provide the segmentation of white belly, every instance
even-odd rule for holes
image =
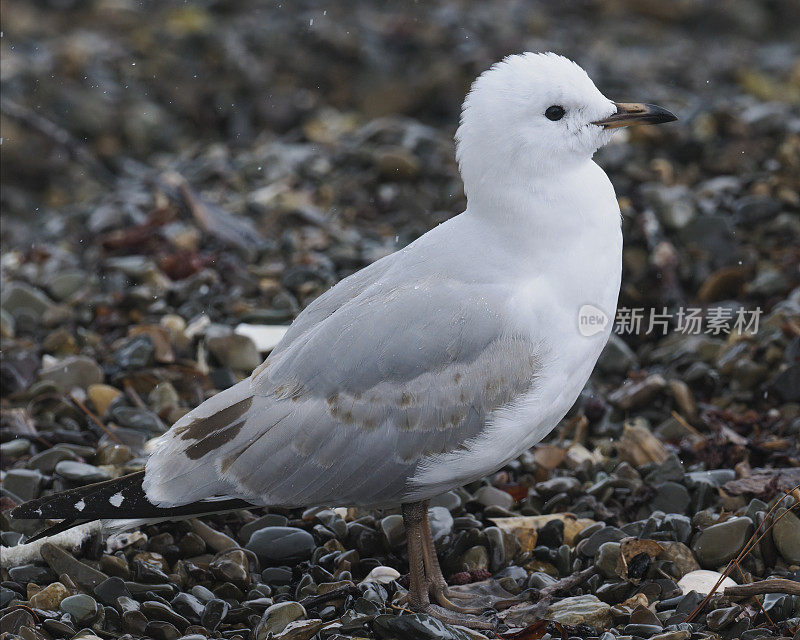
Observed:
[[[557,245],[540,244],[540,250],[524,259],[523,271],[533,275],[516,282],[507,312],[511,331],[528,333],[539,347],[536,354],[542,363],[542,369],[528,393],[490,415],[483,432],[463,449],[434,457],[421,466],[412,482],[414,499],[430,497],[456,485],[463,484],[493,472],[538,442],[554,428],[572,406],[586,383],[611,332],[620,287],[622,244],[618,206],[609,183],[605,199],[571,203],[561,215],[573,215],[575,229],[565,234],[563,229],[542,229],[544,237],[550,232],[560,240]],[[579,328],[579,311],[586,304],[602,310],[608,320],[604,328],[593,335],[583,335]]]

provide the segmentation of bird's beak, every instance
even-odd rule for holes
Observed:
[[[677,120],[677,117],[669,111],[661,107],[655,105],[642,103],[620,103],[615,102],[618,111],[610,116],[592,123],[608,129],[628,126],[638,124],[659,124]]]

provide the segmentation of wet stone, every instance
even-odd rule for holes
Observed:
[[[3,479],[3,488],[24,501],[32,500],[39,496],[44,477],[38,470],[18,469],[12,469],[8,471]]]
[[[108,575],[126,579],[130,579],[130,569],[128,563],[125,558],[123,558],[106,554],[101,559],[100,564],[100,568],[102,572]]]
[[[205,609],[205,604],[197,597],[189,593],[182,592],[178,594],[172,599],[170,603],[173,609],[179,614],[189,620],[195,621],[199,621],[200,617]],[[213,594],[210,595],[213,600]]]
[[[638,367],[638,358],[631,348],[618,336],[612,333],[598,360],[597,365],[601,371],[613,374],[623,375],[631,369]]]
[[[277,526],[284,527],[288,525],[288,517],[278,514],[267,514],[257,519],[242,526],[239,531],[238,536],[239,540],[244,544],[248,542],[252,533],[260,529],[273,526]]]
[[[217,579],[228,582],[231,582],[241,587],[246,588],[250,582],[250,559],[246,553],[240,549],[231,549],[219,553],[214,558],[209,565],[209,568]],[[294,555],[296,552],[292,545],[297,544],[290,541],[283,543],[290,545],[283,551]],[[273,538],[273,543],[277,547],[281,544],[280,539]],[[274,553],[281,553],[277,551]]]
[[[485,547],[481,545],[476,545],[465,551],[461,558],[460,565],[463,570],[468,571],[487,570],[489,566],[489,556]]]
[[[706,483],[716,487],[721,487],[727,482],[734,480],[737,477],[735,471],[731,469],[714,469],[716,470],[691,472],[687,474],[688,481],[694,484]]]
[[[33,564],[27,564],[9,568],[8,573],[9,579],[22,585],[33,583],[41,585],[48,585],[55,577],[52,571],[47,568]]]
[[[663,629],[660,625],[642,624],[627,624],[623,629],[623,633],[633,636],[646,637],[651,637],[656,634],[660,633]]]
[[[795,403],[800,402],[800,365],[795,363],[789,365],[778,374],[772,384],[772,391],[785,402],[791,402]]]
[[[225,601],[218,599],[213,599],[207,603],[201,617],[201,624],[210,631],[215,631],[220,624],[225,618],[231,606]]]
[[[94,598],[85,594],[79,594],[65,597],[60,603],[60,608],[64,613],[69,613],[78,624],[84,624],[91,621],[98,615],[99,607]]]
[[[161,602],[160,601],[146,601],[141,604],[140,610],[150,621],[157,620],[166,622],[181,630],[185,630],[189,625],[189,621],[185,618],[176,612],[169,606]]]
[[[651,509],[658,510],[670,513],[684,514],[688,508],[690,501],[690,496],[688,490],[681,484],[674,482],[665,482],[657,486],[655,495],[650,503]]]
[[[61,638],[70,638],[76,634],[75,629],[68,624],[59,620],[51,619],[42,621],[42,627],[45,632],[49,633],[52,637]]]
[[[51,611],[57,611],[61,602],[70,594],[65,586],[58,582],[54,582],[35,594],[29,599],[31,607]]]
[[[150,636],[156,640],[177,640],[181,635],[180,631],[173,625],[166,621],[155,620],[148,622],[144,631],[146,635]]]
[[[564,542],[564,532],[565,526],[563,521],[559,519],[549,520],[545,525],[538,529],[537,544],[552,548],[557,548]]]
[[[122,391],[112,386],[104,384],[92,384],[87,389],[87,394],[98,416],[103,417],[114,400],[118,398],[122,395]]]
[[[3,286],[2,301],[3,308],[15,318],[23,318],[39,320],[50,310],[54,307],[54,302],[43,292],[29,285],[19,282],[9,282]]]
[[[57,463],[55,467],[55,472],[62,477],[73,482],[80,484],[87,484],[104,481],[110,479],[108,473],[93,465],[88,464],[72,460],[64,460]]]
[[[254,630],[254,637],[258,640],[266,640],[270,634],[277,634],[284,630],[289,623],[306,616],[306,612],[302,605],[296,602],[281,602],[273,605],[266,609],[260,621]]]
[[[206,545],[203,539],[193,532],[189,532],[183,536],[178,544],[179,551],[182,557],[191,557],[203,554],[206,550]]]
[[[209,350],[222,365],[237,371],[250,372],[261,364],[262,359],[252,339],[246,336],[231,333],[226,335],[211,336],[207,338],[206,343]]]
[[[30,440],[23,438],[16,438],[0,444],[0,456],[6,456],[9,458],[16,458],[28,453],[31,444]]]
[[[85,272],[77,270],[71,270],[56,274],[47,281],[47,288],[50,293],[56,300],[65,301],[87,285],[88,281],[88,276]]]
[[[405,542],[405,530],[402,516],[397,514],[393,514],[383,518],[379,524],[386,540],[390,547],[398,547]]]
[[[673,541],[661,541],[660,543],[664,551],[659,555],[659,559],[667,560],[673,564],[678,575],[674,577],[681,578],[686,574],[701,568],[690,548],[681,542]]]
[[[111,409],[110,413],[110,417],[122,426],[141,431],[147,434],[160,433],[166,430],[165,425],[155,412],[135,407],[119,406]]]
[[[47,474],[52,474],[57,464],[62,461],[69,460],[77,461],[78,457],[74,452],[62,447],[56,447],[54,448],[45,450],[31,457],[27,464],[28,468],[35,469]]]
[[[776,548],[786,561],[791,564],[800,564],[800,519],[791,511],[786,511],[776,510],[774,524],[772,531],[772,535]]]
[[[200,601],[205,603],[215,598],[214,593],[205,587],[201,585],[196,585],[191,588],[191,594],[195,597]]]
[[[480,488],[475,494],[475,500],[487,507],[492,506],[498,506],[504,509],[510,509],[514,503],[513,497],[509,493],[488,485]]]
[[[450,491],[435,497],[430,500],[429,505],[432,507],[440,506],[445,508],[452,512],[460,507],[462,503],[461,497],[455,491]]]
[[[316,546],[313,536],[304,530],[292,527],[268,527],[253,532],[245,548],[255,553],[262,565],[279,565],[298,562],[308,559]]]
[[[151,338],[147,334],[142,334],[129,340],[117,350],[114,356],[115,363],[121,368],[126,370],[146,367],[154,363],[155,347]]]
[[[624,532],[617,528],[611,526],[607,526],[600,529],[589,537],[580,547],[581,553],[586,556],[591,557],[596,555],[601,545],[607,542],[618,542],[627,536]]]
[[[717,631],[729,626],[734,622],[736,617],[741,613],[742,609],[739,605],[735,606],[718,609],[710,612],[706,615],[706,623],[710,629]]]
[[[596,629],[604,629],[610,627],[611,619],[610,606],[593,595],[585,595],[565,598],[549,607],[546,614],[548,618],[567,625],[585,624]]]
[[[292,570],[288,567],[271,567],[263,570],[261,577],[264,583],[274,585],[285,585],[290,583],[292,579]]]
[[[701,566],[707,568],[716,568],[726,563],[738,554],[752,533],[753,529],[752,521],[748,518],[742,517],[734,517],[723,523],[712,525],[703,530],[693,543],[692,548]]]
[[[42,557],[57,575],[66,574],[78,585],[87,589],[91,590],[109,577],[99,571],[76,559],[72,555],[51,543],[46,542],[42,545],[40,552]]]
[[[125,581],[120,577],[112,576],[102,582],[95,587],[93,591],[95,595],[103,604],[115,606],[119,597],[131,597],[131,594],[125,585]]]
[[[70,356],[41,370],[39,376],[41,380],[52,382],[59,390],[67,392],[75,388],[85,389],[93,384],[102,383],[104,376],[103,371],[95,361],[85,356]]]
[[[689,540],[692,530],[691,520],[686,515],[671,513],[667,513],[663,521],[663,529],[674,532],[676,537],[677,541],[685,543]]]
[[[607,578],[616,578],[616,568],[621,555],[620,544],[617,542],[605,542],[599,548],[595,561],[595,565],[600,572]]]
[[[26,627],[33,628],[36,624],[32,613],[24,609],[17,609],[0,616],[0,628],[4,632],[11,634],[19,634],[21,628]]]

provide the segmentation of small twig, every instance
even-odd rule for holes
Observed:
[[[782,593],[800,596],[800,582],[792,580],[780,578],[771,578],[747,584],[727,587],[724,590],[724,595],[732,598],[747,597],[772,593]]]
[[[683,416],[673,409],[671,412],[671,416],[683,426],[687,430],[700,438],[707,439],[707,437],[690,424]]]
[[[539,598],[535,605],[531,608],[530,613],[531,617],[536,618],[544,618],[547,610],[551,603],[554,595],[559,592],[570,589],[586,581],[597,572],[596,567],[593,566],[561,579],[554,583],[545,587],[539,591]]]
[[[123,385],[126,393],[131,400],[135,404],[141,409],[146,409],[148,408],[146,404],[138,393],[137,393],[129,379],[125,378]]]
[[[106,168],[88,148],[73,137],[68,131],[46,118],[23,106],[5,98],[0,101],[0,112],[14,119],[49,139],[66,150],[70,157],[90,169],[99,178],[108,183],[113,183],[115,179],[113,174]]]
[[[112,432],[88,409],[83,402],[82,402],[72,394],[69,394],[69,397],[76,406],[98,427],[111,439],[118,444],[123,444],[116,435]]]

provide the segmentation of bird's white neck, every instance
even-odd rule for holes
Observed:
[[[569,166],[560,172],[544,175],[511,175],[493,180],[484,180],[468,189],[468,212],[502,233],[508,233],[510,241],[538,239],[547,244],[554,242],[553,248],[557,250],[559,242],[572,236],[598,232],[601,228],[618,232],[620,219],[613,188],[605,173],[590,159]]]

